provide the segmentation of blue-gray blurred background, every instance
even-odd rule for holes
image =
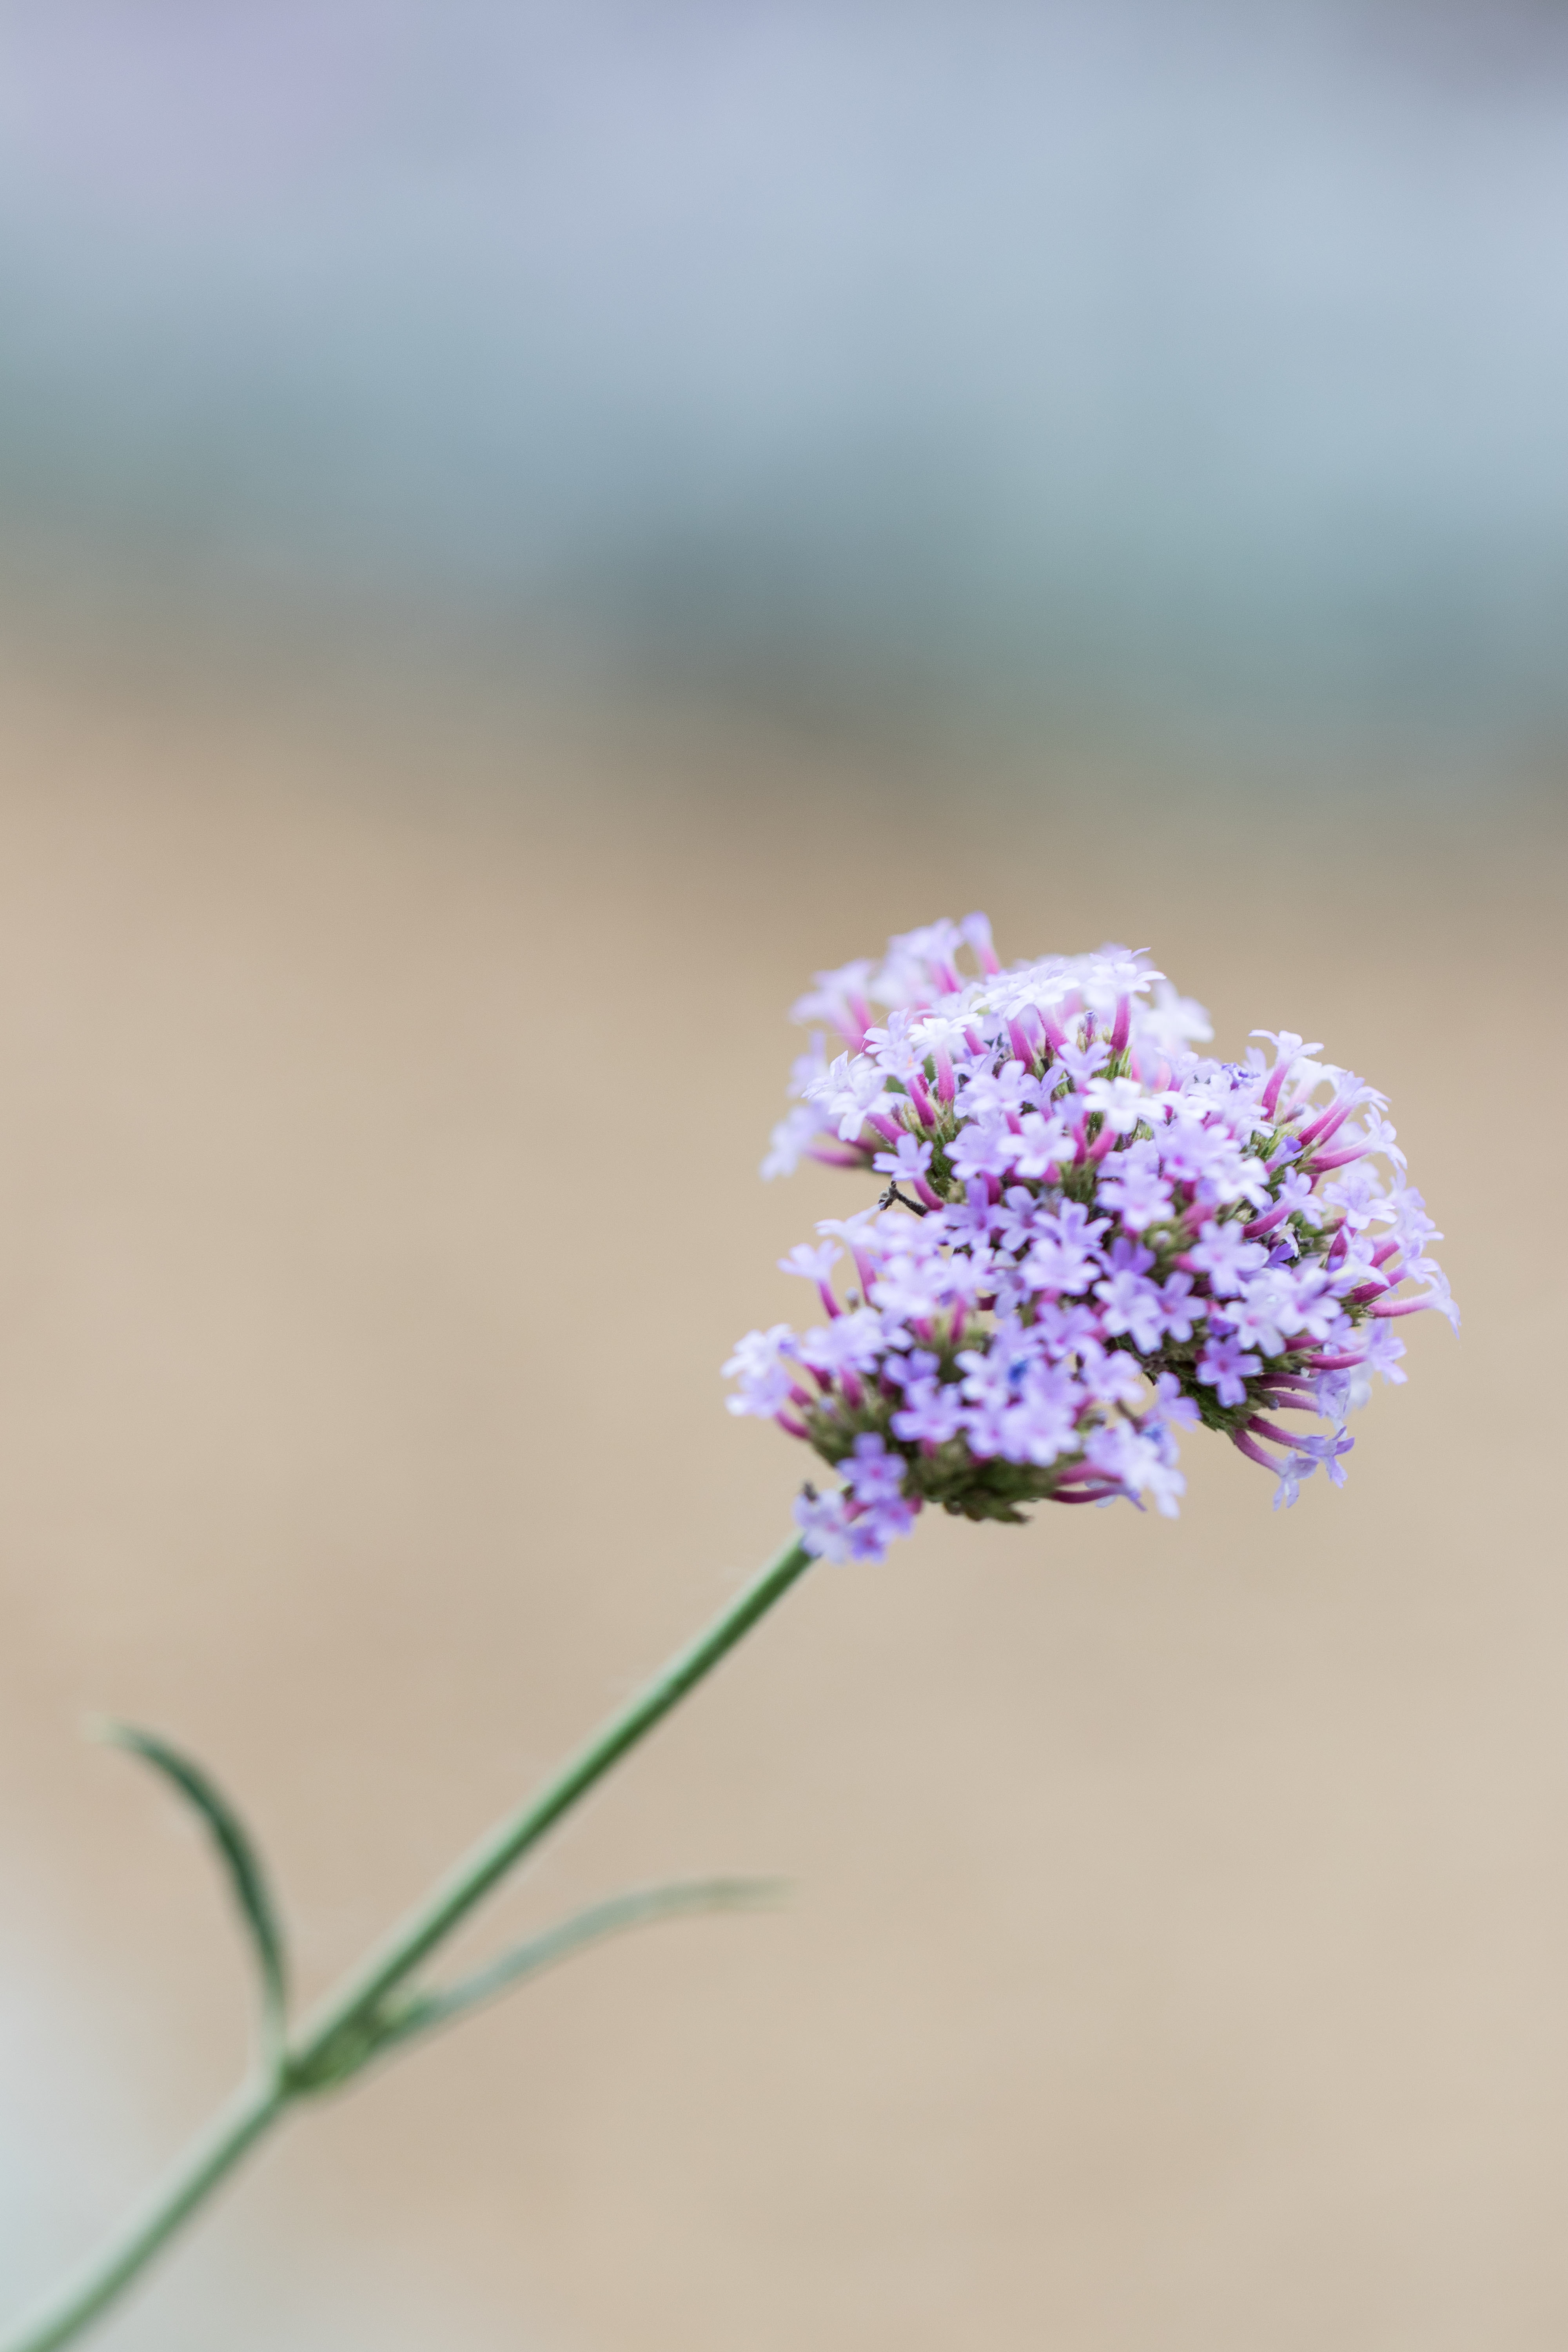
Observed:
[[[586,0],[574,7],[465,0],[10,2],[0,17],[0,505],[12,584],[37,603],[230,605],[245,628],[300,613],[700,690],[1220,749],[1409,747],[1419,763],[1542,752],[1568,717],[1568,16],[1549,0],[1006,5]]]

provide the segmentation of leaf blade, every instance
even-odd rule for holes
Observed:
[[[234,1806],[205,1769],[158,1736],[131,1725],[110,1721],[97,1727],[97,1737],[150,1764],[176,1790],[200,1819],[223,1866],[235,1905],[247,1931],[258,1976],[261,2038],[266,2055],[276,2061],[285,2046],[289,1981],[287,1948],[280,1916],[258,1846]]]
[[[497,1959],[451,1987],[417,1997],[384,2023],[376,2039],[376,2051],[436,2030],[497,1998],[531,1977],[612,1936],[659,1921],[725,1910],[756,1909],[782,1900],[785,1888],[781,1881],[726,1879],[672,1883],[633,1891],[590,1906],[500,1955]]]

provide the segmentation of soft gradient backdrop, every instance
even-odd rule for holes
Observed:
[[[726,1417],[717,1370],[736,1333],[799,1304],[773,1260],[858,1189],[821,1171],[765,1189],[754,1171],[795,1048],[783,1012],[806,975],[935,914],[988,906],[1005,954],[1145,941],[1237,1051],[1255,1025],[1300,1028],[1387,1090],[1468,1320],[1409,1327],[1411,1380],[1362,1418],[1349,1486],[1275,1516],[1262,1474],[1194,1440],[1184,1517],[1042,1511],[1027,1531],[931,1525],[879,1570],[821,1569],[475,1931],[471,1950],[617,1884],[722,1868],[787,1876],[783,1913],[673,1926],[599,1953],[291,2127],[100,2339],[121,2352],[1557,2352],[1568,2326],[1568,1621],[1554,1361],[1563,1135],[1551,1055],[1563,986],[1564,20],[1545,8],[876,8],[104,7],[69,0],[0,13],[0,2291],[9,2310],[84,2250],[223,2095],[243,2061],[247,1987],[208,1858],[161,1790],[79,1730],[111,1711],[189,1743],[243,1800],[271,1853],[317,1988],[776,1544],[801,1462],[780,1434]]]

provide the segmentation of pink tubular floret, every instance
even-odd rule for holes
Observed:
[[[1288,1056],[1281,1054],[1278,1057],[1261,1097],[1261,1108],[1267,1116],[1272,1118],[1276,1111],[1285,1078],[1296,1057],[1293,1054]]]
[[[1243,1229],[1245,1238],[1249,1241],[1257,1240],[1278,1227],[1290,1213],[1292,1203],[1287,1199],[1277,1203],[1273,1209],[1248,1223]]]
[[[1351,1115],[1356,1106],[1356,1095],[1353,1091],[1348,1095],[1337,1097],[1320,1115],[1317,1118],[1302,1130],[1298,1139],[1304,1152],[1310,1145],[1331,1137]]]

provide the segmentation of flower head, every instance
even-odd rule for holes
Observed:
[[[1373,1374],[1404,1382],[1394,1320],[1430,1306],[1457,1324],[1458,1312],[1427,1244],[1441,1238],[1408,1179],[1383,1097],[1290,1031],[1262,1031],[1239,1063],[1203,1056],[1209,1023],[1135,951],[1120,947],[1001,968],[984,917],[896,937],[885,956],[818,975],[795,1017],[832,1024],[847,1048],[830,1063],[815,1039],[763,1172],[785,1173],[804,1152],[889,1181],[879,1205],[820,1226],[824,1246],[799,1245],[782,1265],[816,1285],[828,1319],[798,1335],[784,1324],[744,1339],[726,1369],[739,1382],[731,1411],[773,1418],[844,1476],[837,1494],[803,1493],[795,1515],[809,1548],[837,1559],[878,1558],[928,1502],[973,1519],[1020,1520],[1026,1504],[1131,1501],[1173,1516],[1181,1492],[1177,1432],[1204,1424],[1275,1474],[1283,1504],[1318,1467],[1342,1483],[1346,1412],[1367,1401]],[[830,1285],[838,1240],[849,1244],[861,1290],[842,1307]],[[1331,1428],[1285,1427],[1279,1416],[1306,1416]]]

